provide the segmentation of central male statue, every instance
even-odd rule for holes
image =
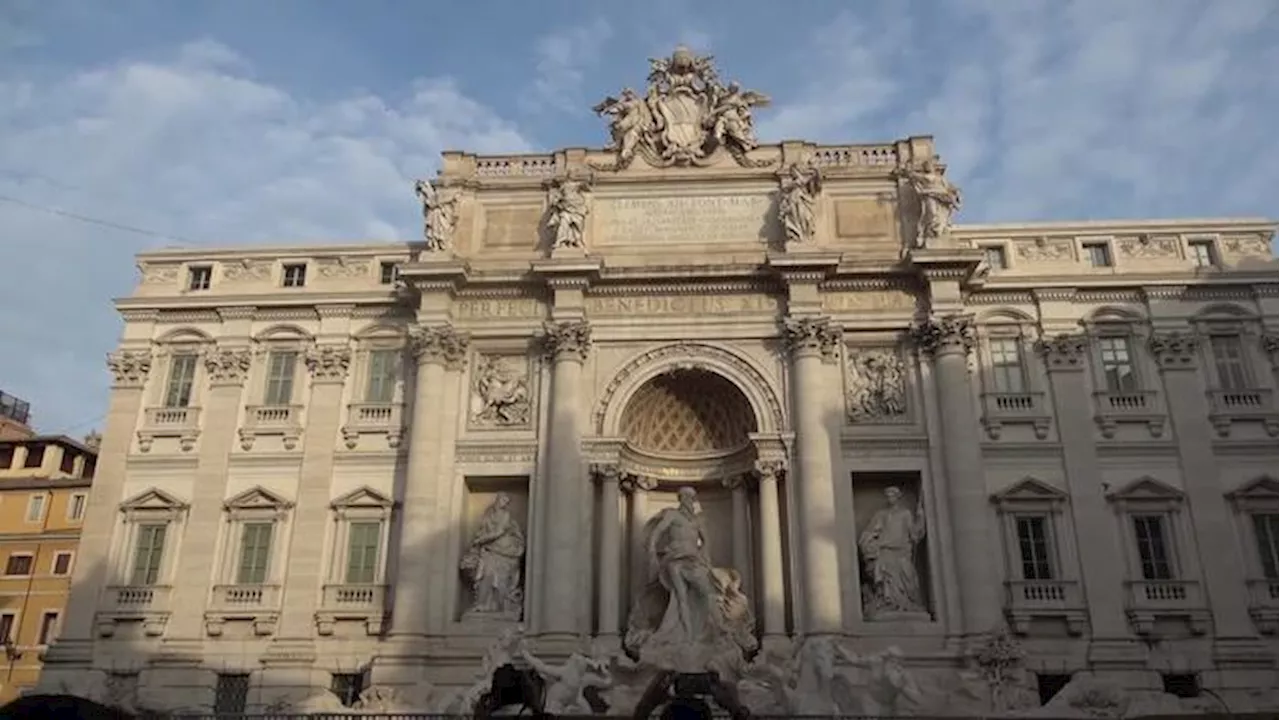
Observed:
[[[753,634],[755,623],[748,603],[740,588],[740,576],[736,570],[712,567],[709,559],[695,491],[688,486],[678,490],[679,507],[664,509],[646,523],[643,539],[649,567],[649,580],[631,610],[624,644],[629,655],[640,661],[679,672],[732,671],[758,646]]]

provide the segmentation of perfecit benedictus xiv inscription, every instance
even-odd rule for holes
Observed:
[[[653,244],[694,244],[762,241],[767,238],[771,201],[770,196],[717,195],[653,198],[601,199],[597,211],[597,231],[602,243],[614,245]]]
[[[625,315],[691,315],[757,313],[771,313],[779,310],[779,299],[764,295],[694,296],[592,297],[587,298],[588,314],[604,316]]]

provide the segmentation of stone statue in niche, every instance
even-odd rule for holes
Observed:
[[[510,512],[511,497],[505,493],[499,493],[492,503],[483,513],[479,527],[460,563],[460,570],[469,581],[472,592],[472,606],[464,613],[464,618],[483,617],[517,621],[521,615],[523,603],[522,568],[525,551],[525,538],[519,525]]]
[[[953,215],[961,206],[961,195],[959,189],[944,177],[944,170],[934,159],[927,159],[917,169],[906,165],[894,174],[905,179],[911,186],[919,200],[919,214],[915,244],[918,249],[928,247],[931,241],[936,241],[950,236]]]
[[[927,613],[923,597],[921,583],[915,560],[915,549],[926,534],[922,502],[914,512],[901,505],[902,493],[899,488],[890,486],[883,491],[888,505],[875,513],[858,541],[867,571],[864,575],[864,609],[870,619],[893,613]]]
[[[477,362],[473,385],[471,418],[474,424],[506,427],[527,425],[530,421],[531,404],[529,397],[527,374],[516,371],[507,358],[480,355]]]
[[[682,673],[716,672],[721,678],[734,677],[742,671],[746,657],[758,647],[754,634],[755,621],[748,602],[741,590],[741,580],[737,571],[711,566],[695,491],[688,486],[678,490],[679,507],[664,509],[646,523],[643,533],[643,544],[648,562],[648,580],[634,604],[628,618],[624,649],[635,660],[664,670]]]
[[[551,249],[574,248],[583,248],[586,219],[590,209],[587,192],[589,187],[588,181],[567,177],[551,187],[549,193],[549,209],[546,226],[554,231]]]
[[[778,211],[787,244],[807,244],[813,240],[816,229],[816,204],[818,195],[821,190],[821,174],[816,166],[809,164],[793,163],[781,177],[778,199]]]
[[[429,253],[449,252],[453,247],[453,235],[458,219],[458,204],[461,196],[456,188],[447,188],[436,189],[430,181],[420,180],[415,183],[415,192],[421,201],[424,220],[424,235]]]
[[[849,386],[846,396],[847,400],[848,420],[854,424],[899,418],[906,414],[904,367],[901,356],[889,349],[852,352],[848,362],[848,378]]]

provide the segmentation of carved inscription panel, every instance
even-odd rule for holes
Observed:
[[[473,299],[469,298],[457,301],[454,306],[454,318],[464,320],[515,319],[535,319],[543,317],[545,313],[544,305],[541,301],[530,298]]]
[[[536,247],[539,237],[539,222],[544,211],[540,205],[522,205],[485,208],[484,212],[485,224],[483,236],[483,245],[488,248],[515,250],[531,250]]]
[[[714,195],[641,198],[612,198],[599,200],[593,218],[597,245],[627,246],[636,249],[648,245],[688,245],[692,247],[706,244],[763,242],[771,236],[775,222],[771,209],[773,201],[769,194],[755,195]]]
[[[913,310],[916,305],[916,298],[910,293],[904,290],[864,290],[862,291],[837,291],[824,293],[822,297],[823,309],[830,312],[849,311],[880,311]]]
[[[696,295],[680,296],[597,296],[587,298],[587,311],[590,316],[671,315],[692,315],[758,313],[776,313],[781,305],[778,298],[765,295],[739,294],[735,295],[701,296]]]

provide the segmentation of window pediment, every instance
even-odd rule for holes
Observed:
[[[1280,499],[1280,487],[1275,478],[1264,475],[1249,481],[1232,491],[1226,493],[1226,498],[1239,512],[1276,512],[1277,504]]]
[[[391,510],[396,502],[368,486],[363,486],[334,499],[331,503],[331,507],[336,510]]]
[[[129,519],[153,517],[160,519],[175,519],[189,507],[187,503],[164,491],[157,488],[151,488],[136,495],[120,504],[120,510]]]
[[[1069,499],[1067,493],[1052,485],[1033,477],[1027,477],[992,495],[990,500],[1002,510],[1029,509],[1055,509]]]
[[[1134,507],[1141,509],[1162,509],[1171,510],[1181,505],[1185,496],[1182,491],[1164,482],[1149,476],[1143,476],[1106,495],[1108,500],[1125,508]]]
[[[255,486],[236,495],[225,501],[224,506],[228,511],[273,510],[284,510],[292,507],[292,502],[260,486]]]

